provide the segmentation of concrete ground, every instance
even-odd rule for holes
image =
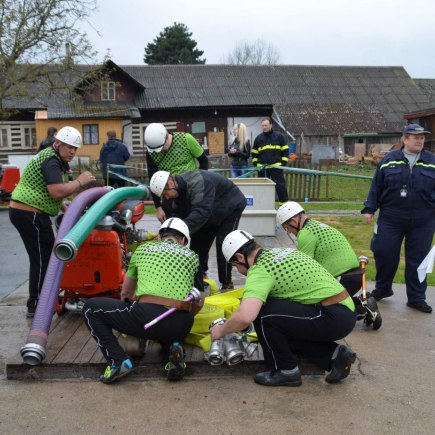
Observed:
[[[25,342],[31,322],[25,319],[25,303],[27,288],[26,283],[0,302],[0,434],[23,434],[39,432],[45,434],[93,434],[160,433],[194,434],[210,432],[220,434],[309,433],[330,434],[433,434],[435,425],[434,401],[435,377],[435,343],[434,336],[435,314],[423,314],[407,308],[404,286],[395,285],[395,296],[379,303],[384,322],[379,331],[365,330],[360,321],[355,329],[344,341],[358,353],[357,362],[353,365],[349,378],[337,385],[328,385],[321,376],[303,378],[303,385],[297,388],[281,387],[274,388],[258,386],[249,378],[193,380],[186,379],[179,383],[170,383],[164,380],[139,382],[124,379],[114,385],[104,385],[95,380],[38,382],[34,381],[7,381],[5,374],[5,360],[17,353]],[[427,294],[429,303],[435,306],[435,288],[429,288]]]

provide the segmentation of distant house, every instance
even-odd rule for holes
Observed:
[[[260,123],[263,116],[273,116],[277,127],[288,133],[288,141],[297,141],[299,152],[310,152],[314,146],[331,145],[352,155],[355,144],[397,143],[404,123],[403,115],[430,106],[426,91],[413,80],[402,67],[293,66],[188,65],[120,66],[109,60],[100,70],[105,73],[94,75],[90,67],[78,68],[79,73],[67,79],[75,85],[72,93],[62,93],[61,89],[36,102],[29,98],[18,107],[21,116],[12,120],[0,122],[0,129],[3,140],[0,144],[0,160],[5,161],[10,153],[32,153],[50,125],[58,127],[69,124],[77,128],[83,133],[84,145],[78,154],[91,159],[97,158],[107,130],[115,130],[131,148],[134,157],[142,158],[145,151],[143,132],[149,122],[163,122],[171,130],[176,129],[192,133],[211,154],[223,153],[225,144],[231,140],[229,133],[234,122],[246,122],[252,139],[261,131]]]

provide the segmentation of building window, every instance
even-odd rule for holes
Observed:
[[[24,127],[24,143],[26,148],[36,148],[36,129],[33,127]]]
[[[115,89],[115,82],[111,81],[104,81],[102,82],[101,83],[101,100],[104,101],[114,101],[116,96]]]
[[[8,130],[5,128],[1,128],[0,131],[0,148],[9,148],[8,134]]]
[[[98,124],[87,124],[83,125],[83,144],[89,144],[94,145],[99,144],[99,135]]]

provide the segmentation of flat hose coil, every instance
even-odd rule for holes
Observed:
[[[209,333],[209,325],[215,320],[219,318],[224,317],[224,309],[218,306],[210,304],[205,302],[201,310],[195,317],[191,332],[202,333]]]

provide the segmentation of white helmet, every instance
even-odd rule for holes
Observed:
[[[160,152],[166,140],[167,131],[163,124],[159,123],[152,123],[147,126],[144,134],[144,138],[147,148],[148,152]]]
[[[291,218],[304,211],[303,207],[298,203],[293,201],[289,201],[280,206],[280,207],[277,212],[276,218],[276,222],[280,225],[287,221]]]
[[[237,252],[245,245],[255,240],[250,234],[245,231],[241,230],[235,230],[228,234],[225,238],[222,245],[222,252],[227,262],[229,262],[236,252]]]
[[[150,184],[150,188],[151,190],[156,196],[161,197],[162,194],[165,187],[170,176],[170,173],[166,171],[158,171],[151,177]]]
[[[184,222],[184,221],[179,218],[170,218],[163,222],[163,223],[160,228],[159,233],[160,234],[164,231],[162,230],[169,229],[174,230],[180,233],[185,237],[187,241],[186,246],[190,247],[190,232],[188,227]]]
[[[55,136],[56,140],[75,147],[80,148],[82,144],[82,137],[79,131],[76,129],[72,127],[67,126],[60,129]]]

